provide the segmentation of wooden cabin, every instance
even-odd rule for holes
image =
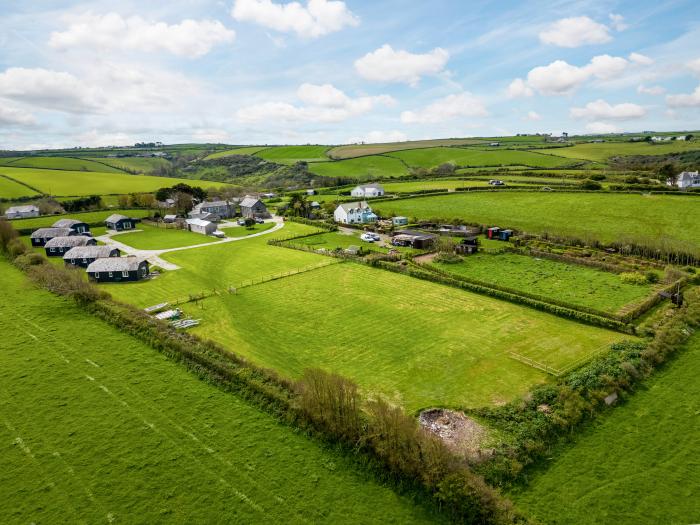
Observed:
[[[138,257],[110,257],[108,258],[99,258],[87,266],[86,270],[90,279],[97,282],[132,282],[141,280],[147,277],[149,273],[149,264],[144,258]]]

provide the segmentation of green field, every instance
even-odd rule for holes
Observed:
[[[37,192],[25,186],[7,178],[0,176],[0,198],[9,199],[14,199],[22,197],[29,197],[38,195]]]
[[[262,158],[269,161],[284,164],[293,164],[300,161],[312,162],[317,161],[323,161],[328,160],[326,153],[330,146],[279,146],[262,149],[255,153],[255,156]]]
[[[685,349],[665,368],[648,381],[622,406],[589,427],[547,461],[547,468],[533,474],[527,487],[512,495],[519,506],[541,522],[577,525],[607,523],[626,525],[661,523],[687,524],[700,523],[700,436],[698,420],[700,416],[700,336],[696,335]]]
[[[0,167],[0,174],[25,183],[40,190],[44,193],[56,196],[79,196],[151,192],[160,188],[182,183],[205,188],[229,186],[225,183],[184,179],[158,177],[143,175],[132,175],[125,173],[113,173],[57,170],[28,168]]]
[[[369,156],[341,161],[317,162],[309,164],[309,171],[322,176],[331,177],[345,177],[357,179],[359,181],[374,179],[390,178],[403,176],[408,174],[408,169],[404,163],[397,159],[385,156]]]
[[[401,215],[420,218],[459,218],[466,221],[512,227],[532,233],[548,233],[608,241],[633,239],[638,242],[662,243],[676,243],[689,250],[698,250],[700,246],[700,231],[696,228],[689,228],[688,224],[700,224],[700,201],[692,197],[679,196],[593,193],[521,192],[476,192],[465,194],[442,195],[376,203],[373,208],[385,215]]]
[[[211,154],[205,157],[204,160],[211,160],[225,157],[233,155],[253,155],[258,152],[264,149],[267,149],[267,146],[252,146],[248,147],[242,147],[220,151]]]
[[[147,174],[152,172],[156,169],[162,167],[166,167],[171,164],[168,160],[161,158],[131,157],[119,157],[117,158],[92,158],[90,159],[116,168],[123,171],[132,170]],[[103,170],[92,170],[95,171],[105,171]]]
[[[96,161],[83,158],[57,157],[24,157],[7,165],[14,167],[37,168],[61,170],[78,171],[104,172],[111,173],[123,173],[122,170],[116,168],[105,164],[100,161]]]
[[[572,158],[603,162],[612,156],[649,155],[662,155],[672,153],[695,150],[700,150],[700,143],[693,141],[672,141],[674,142],[656,144],[643,142],[632,143],[628,142],[581,143],[570,147],[561,148],[556,150],[556,155]],[[550,152],[553,150],[540,150],[543,152]]]
[[[13,220],[12,225],[17,229],[21,229],[49,227],[60,219],[69,218],[73,218],[89,224],[103,222],[106,218],[112,214],[121,214],[135,218],[142,218],[150,215],[152,211],[143,209],[112,209],[100,211],[73,213],[57,215],[50,215],[33,218]]]
[[[466,257],[462,263],[452,264],[434,264],[442,270],[484,282],[581,306],[614,313],[626,305],[642,301],[652,293],[652,285],[635,285],[622,282],[619,275],[589,267],[566,264],[561,262],[508,253],[498,255],[478,254]]]
[[[429,148],[443,146],[456,146],[485,144],[488,139],[482,139],[465,138],[461,139],[439,139],[410,141],[390,143],[366,144],[357,144],[338,146],[331,149],[327,152],[329,157],[336,159],[344,159],[370,155],[375,155],[397,151],[409,149]]]
[[[0,512],[4,524],[37,523],[292,523],[313,522],[342,523],[437,523],[440,518],[363,474],[344,457],[325,448],[238,399],[201,380],[137,340],[123,334],[65,300],[30,287],[19,272],[6,262],[0,262],[0,283],[5,299],[0,305],[0,385]]]
[[[143,223],[137,225],[138,231],[133,231],[119,234],[113,237],[115,240],[137,249],[151,250],[152,249],[168,249],[207,243],[220,240],[214,237],[175,228],[166,228]]]
[[[500,166],[515,165],[545,168],[552,168],[570,165],[576,162],[568,158],[563,158],[550,154],[544,154],[527,151],[511,150],[503,149],[483,150],[453,147],[440,147],[433,148],[399,151],[387,155],[403,160],[406,164],[417,167],[432,168],[444,163],[451,163],[457,166]]]
[[[191,314],[204,320],[196,331],[242,353],[257,363],[275,369],[285,375],[297,376],[308,366],[319,366],[353,378],[369,393],[381,392],[410,411],[429,406],[476,406],[509,400],[523,393],[535,383],[545,381],[546,374],[510,358],[508,352],[518,352],[551,366],[562,367],[623,337],[616,333],[585,325],[483,296],[352,263],[342,263],[239,290],[236,295],[224,294],[204,300]],[[281,248],[274,249],[294,254],[303,252]]]
[[[421,180],[402,182],[387,182],[382,184],[386,192],[391,193],[408,193],[417,191],[434,190],[440,189],[455,190],[456,188],[477,187],[489,187],[488,182],[485,177],[476,179],[445,179]],[[576,184],[577,180],[562,178],[512,175],[504,174],[494,174],[493,178],[497,178],[511,185],[518,185],[529,184],[527,185],[545,186],[549,184],[566,183]]]

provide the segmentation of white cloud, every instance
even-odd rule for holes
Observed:
[[[266,102],[239,109],[236,114],[239,121],[244,122],[255,122],[268,120],[273,122],[277,120],[289,122],[341,122],[348,119],[368,112],[377,106],[392,106],[396,104],[396,100],[387,95],[371,96],[352,98],[330,84],[319,85],[309,84],[302,84],[297,91],[297,96],[306,105],[298,106],[285,102]]]
[[[656,96],[664,94],[667,90],[661,86],[650,86],[648,87],[642,84],[637,87],[637,92],[640,94],[644,94]]]
[[[629,56],[629,60],[635,63],[640,65],[647,66],[653,64],[654,60],[640,53],[632,52]]]
[[[593,102],[589,102],[585,107],[572,108],[570,112],[571,118],[576,118],[592,120],[626,120],[644,117],[646,114],[646,109],[639,105],[631,103],[624,103],[612,105],[601,99],[599,99]]]
[[[344,1],[328,0],[308,0],[306,7],[296,1],[284,4],[275,3],[270,0],[235,0],[231,14],[237,21],[253,22],[262,26],[278,31],[288,33],[293,32],[303,37],[314,38],[338,31],[347,26],[355,26],[359,24],[359,20],[347,7]]]
[[[611,26],[618,31],[622,31],[626,30],[629,26],[624,22],[624,16],[617,14],[612,13],[608,15],[611,22]]]
[[[569,94],[589,79],[610,80],[622,73],[628,67],[629,62],[623,58],[606,55],[600,55],[592,58],[591,62],[583,67],[574,66],[562,60],[557,60],[546,66],[541,66],[534,68],[528,73],[526,82],[517,79],[510,85],[517,87],[512,91],[527,94],[526,87],[531,88],[544,95],[562,95]]]
[[[560,19],[552,24],[545,30],[539,33],[539,37],[541,42],[562,47],[573,48],[590,44],[600,44],[608,42],[612,39],[609,33],[609,28],[602,24],[598,23],[586,16],[579,16]]]
[[[389,131],[372,131],[360,137],[353,137],[345,141],[350,144],[363,142],[368,144],[379,143],[385,143],[402,142],[408,140],[407,134],[397,130],[393,130]]]
[[[99,132],[95,129],[90,130],[75,136],[75,144],[85,147],[123,146],[133,145],[137,140],[133,137],[121,132],[113,133],[103,133]]]
[[[668,105],[672,107],[700,107],[700,84],[692,94],[686,94],[668,95],[666,98]]]
[[[419,110],[415,111],[405,111],[401,113],[401,121],[406,124],[429,123],[440,123],[444,121],[460,118],[466,118],[483,117],[488,116],[488,112],[485,107],[482,101],[467,91],[459,94],[453,94],[438,100]]]
[[[687,65],[690,70],[699,75],[700,75],[700,57],[689,62],[688,63]]]
[[[542,120],[542,116],[537,113],[538,112],[532,111],[528,111],[527,116],[526,115],[525,120],[534,121],[538,121]]]
[[[524,80],[520,78],[515,78],[510,84],[507,89],[506,95],[510,98],[529,97],[534,95],[534,91],[526,84]]]
[[[427,75],[436,75],[443,70],[449,58],[449,53],[441,48],[435,48],[431,52],[423,54],[415,54],[402,50],[394,50],[390,45],[386,44],[378,49],[356,60],[354,66],[359,75],[368,80],[384,82],[400,82],[416,86],[421,77]]]
[[[232,139],[231,134],[225,130],[219,129],[206,128],[204,129],[197,129],[193,131],[192,138],[195,142],[218,143],[223,143],[230,142]]]
[[[21,109],[9,107],[4,101],[0,100],[0,126],[31,126],[36,124],[36,120],[32,114]]]
[[[618,127],[612,124],[607,123],[603,122],[592,122],[585,126],[586,130],[590,133],[597,134],[601,134],[616,133],[622,131]]]
[[[116,12],[98,16],[89,12],[72,19],[67,31],[52,32],[49,43],[52,48],[63,50],[74,48],[106,50],[119,49],[145,52],[164,51],[180,56],[195,58],[207,54],[215,45],[234,42],[235,32],[225,27],[221,22],[212,20],[184,20],[178,24],[169,25],[163,22],[149,22],[138,16],[124,18]]]

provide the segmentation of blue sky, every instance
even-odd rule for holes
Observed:
[[[42,147],[125,145],[138,141],[191,142],[223,142],[235,144],[336,143],[547,132],[592,133],[622,131],[699,129],[700,125],[700,3],[696,0],[654,1],[451,1],[382,1],[174,0],[169,2],[36,0],[31,2],[0,1],[0,149],[28,149]]]

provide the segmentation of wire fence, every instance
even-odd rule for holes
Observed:
[[[600,354],[609,348],[609,345],[602,345],[594,350],[567,364],[563,367],[559,368],[549,365],[515,352],[509,352],[509,356],[513,359],[545,372],[556,377],[559,377],[571,371]]]

